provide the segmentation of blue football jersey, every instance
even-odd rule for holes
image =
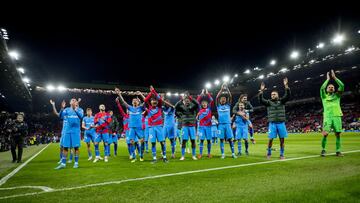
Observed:
[[[90,128],[90,129],[88,130],[93,131],[95,132],[95,128],[91,128],[89,127],[93,125],[94,125],[94,116],[89,116],[91,117],[85,116],[83,119],[83,123],[84,123],[86,128]]]
[[[230,116],[231,108],[229,104],[223,104],[225,105],[218,104],[217,108],[218,114],[218,120],[219,124],[231,124],[231,118]]]
[[[175,109],[171,107],[163,107],[164,117],[164,126],[175,126]]]
[[[137,107],[129,106],[128,105],[129,117],[129,128],[137,127],[141,128],[142,126],[142,113],[144,110],[144,109],[143,105],[141,105]]]
[[[64,109],[62,113],[63,114],[62,116],[66,117],[67,122],[66,123],[66,130],[80,130],[80,122],[83,116],[83,110],[80,108],[76,108],[78,109],[74,110],[70,107],[68,107]]]

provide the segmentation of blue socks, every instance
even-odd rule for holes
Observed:
[[[175,152],[176,141],[175,140],[171,140],[171,149],[173,155]]]
[[[88,157],[92,157],[92,152],[90,151],[88,151]]]
[[[220,144],[221,154],[224,154],[224,141],[220,141]]]
[[[253,128],[250,128],[249,133],[250,131],[250,137],[252,140],[254,132]]]
[[[232,154],[234,154],[234,143],[231,141],[229,141],[229,143],[231,150]]]
[[[203,150],[204,142],[205,141],[201,140],[199,148],[200,150],[200,155],[204,154],[203,153]]]
[[[145,142],[141,143],[140,148],[140,158],[143,158],[144,153],[145,143],[143,143]]]
[[[271,151],[272,153],[271,148],[272,147],[268,147],[267,152],[268,150],[267,155],[271,155]]]
[[[70,149],[69,153],[70,151],[70,156],[69,160],[72,161],[73,157],[73,154]]]
[[[284,156],[284,147],[280,147],[280,156]]]
[[[131,143],[131,148],[132,158],[136,158],[135,149],[136,151],[136,143],[132,144]]]
[[[107,151],[107,146],[109,146],[109,143],[106,147],[104,143],[104,155],[107,156],[108,156]]]
[[[78,155],[73,156],[75,157],[75,163],[78,163],[79,157]]]
[[[248,152],[248,148],[249,144],[247,140],[245,140],[245,151]]]
[[[127,144],[128,150],[129,155],[132,155],[131,148],[131,144],[129,143]]]
[[[208,154],[211,154],[211,149],[212,143],[211,145],[211,140],[207,140],[207,144]]]
[[[238,153],[241,153],[242,149],[242,145],[241,140],[238,140],[238,144],[237,142],[238,146]]]
[[[165,142],[162,142],[161,145],[163,158],[166,158],[166,146]]]
[[[96,157],[99,157],[100,155],[99,149],[99,145],[97,143],[95,146],[95,153]]]
[[[153,159],[156,159],[156,143],[152,143],[152,153]]]
[[[182,146],[181,151],[182,156],[185,156],[185,148],[183,147]]]
[[[61,164],[64,165],[66,165],[66,157],[64,155],[61,160]]]
[[[137,151],[139,155],[141,155],[141,151],[140,146],[138,142],[135,143],[135,148]]]
[[[106,151],[105,156],[109,156],[110,154],[110,145],[106,145],[105,148],[106,148],[105,153]]]

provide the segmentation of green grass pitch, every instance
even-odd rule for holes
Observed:
[[[250,155],[232,159],[228,143],[225,145],[226,159],[220,159],[219,145],[213,145],[213,158],[209,159],[206,157],[196,161],[191,160],[191,154],[186,154],[186,161],[180,161],[180,148],[177,144],[176,159],[169,159],[170,162],[166,164],[160,161],[155,164],[150,164],[151,154],[146,154],[144,162],[130,163],[128,154],[124,141],[119,141],[118,157],[111,156],[108,163],[102,162],[94,163],[87,161],[86,145],[82,143],[79,165],[79,169],[73,169],[71,164],[67,164],[67,168],[63,170],[55,170],[59,156],[59,144],[51,144],[34,159],[12,177],[4,184],[0,188],[0,202],[336,202],[360,202],[360,133],[343,133],[342,142],[342,151],[347,152],[343,158],[332,155],[325,157],[319,157],[321,138],[321,134],[290,134],[285,143],[285,154],[287,161],[279,161],[279,150],[273,152],[273,157],[268,161],[265,156],[267,139],[266,135],[256,135],[257,143],[249,146]],[[335,153],[335,136],[331,134],[328,141],[327,153]],[[54,190],[46,193],[40,188],[21,188],[21,186],[44,186]],[[13,169],[0,171],[0,176],[3,177]],[[168,142],[167,150],[168,158],[171,150]],[[274,147],[279,149],[279,143],[276,139]],[[5,152],[0,155],[0,160],[4,160]],[[203,151],[207,153],[206,143]],[[160,157],[160,151],[158,146],[158,157]],[[113,145],[110,151],[113,155]],[[6,190],[1,188],[14,188]],[[233,168],[227,166],[238,166]],[[28,149],[32,154],[33,150]]]

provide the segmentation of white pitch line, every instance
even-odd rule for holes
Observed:
[[[16,168],[10,173],[4,177],[0,180],[0,186],[7,182],[7,180],[11,178],[13,176],[20,170],[24,167],[32,160],[37,156],[51,144],[50,142],[48,145],[47,145],[37,153],[30,158],[26,161]]]
[[[39,195],[39,194],[66,191],[72,190],[81,189],[92,187],[103,186],[113,184],[119,184],[127,182],[131,182],[143,180],[154,179],[165,177],[177,176],[182,175],[198,173],[204,172],[221,170],[228,169],[237,168],[256,165],[268,164],[280,162],[284,162],[298,160],[321,157],[318,155],[312,155],[308,156],[300,157],[286,159],[282,160],[279,159],[277,160],[258,162],[228,166],[205,169],[202,169],[190,171],[179,172],[175,173],[158,175],[152,176],[147,176],[145,177],[128,179],[116,181],[112,181],[85,185],[66,188],[54,189],[49,191],[45,191],[28,193],[12,195],[8,196],[0,197],[0,199],[6,199],[26,196]],[[360,152],[360,150],[353,150],[351,151],[343,152],[343,154],[348,154],[353,153]],[[335,153],[330,153],[326,155],[335,155]]]
[[[26,188],[36,189],[40,189],[44,191],[48,191],[47,192],[54,190],[52,188],[44,186],[15,186],[17,187],[2,188],[0,188],[0,192],[2,190],[12,190]]]

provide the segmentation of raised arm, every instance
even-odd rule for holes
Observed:
[[[196,99],[197,103],[198,101],[199,107],[201,110],[201,105],[200,105],[202,98],[205,94],[205,90],[203,88],[201,92],[197,97]]]
[[[338,88],[337,95],[340,96],[341,96],[341,95],[344,91],[344,85],[342,81],[336,77],[335,73],[332,69],[331,71],[331,74],[333,79],[334,79],[338,86]]]
[[[163,103],[172,108],[175,108],[175,105],[174,105],[169,102],[165,100],[163,100],[162,99]]]
[[[214,107],[214,101],[211,95],[208,91],[207,88],[205,93],[207,94],[209,101],[209,105],[211,108]]]
[[[290,96],[291,98],[291,93],[290,88],[285,88],[285,92],[282,98],[280,98],[281,103],[285,104],[288,100],[289,102]]]
[[[219,98],[223,90],[224,90],[225,85],[224,83],[221,87],[221,88],[218,93],[216,97],[216,104],[217,106],[219,102]]]
[[[144,98],[144,102],[148,104],[149,106],[149,101],[152,95],[152,94],[151,90],[150,93]]]
[[[197,100],[199,104],[201,101],[201,97],[204,96],[204,89],[202,89],[201,93],[198,95],[196,100]]]
[[[263,92],[264,92],[266,88],[265,89],[265,84],[266,83],[262,82],[260,88],[258,98],[259,98],[259,102],[264,105],[267,106],[271,105],[270,104],[269,100],[266,100],[263,96]]]
[[[127,109],[129,106],[129,105],[124,99],[122,96],[122,94],[119,88],[115,88],[115,91],[119,97],[121,103],[126,106]]]
[[[229,100],[228,102],[231,106],[232,100],[232,95],[228,87],[226,87],[226,91],[227,91],[229,95]]]
[[[197,110],[199,110],[200,106],[199,102],[191,96],[189,96],[190,101],[194,104],[192,105],[195,105],[194,109]]]
[[[162,107],[163,99],[162,98],[156,91],[153,87],[154,86],[150,86],[150,90],[153,96],[154,95],[158,101],[158,107]]]
[[[223,84],[221,88],[216,97],[216,105],[218,105],[219,101],[218,101],[220,96],[223,91],[226,91],[227,92],[229,96],[229,100],[226,102],[229,104],[233,103],[232,102],[232,97],[231,93],[229,89],[226,85],[227,84]]]
[[[145,96],[139,91],[137,91],[136,94],[140,96],[140,98],[144,101],[145,100]]]
[[[74,110],[80,120],[82,120],[82,119],[84,116],[84,112],[82,108],[78,107],[77,106]]]
[[[288,79],[286,78],[284,78],[283,81],[285,89],[285,93],[282,98],[280,98],[281,103],[285,104],[290,98],[291,94],[290,87],[289,89],[288,83]]]
[[[344,86],[345,88],[344,84],[340,79],[336,78],[335,81],[338,85],[339,87],[338,88],[338,92],[342,92],[340,93],[344,92]]]
[[[180,106],[182,103],[183,102],[182,99],[180,100],[176,103],[174,107],[175,111],[175,114],[179,119],[182,115],[182,113],[180,109]]]
[[[143,117],[146,117],[148,114],[148,109],[146,107],[145,109],[142,113]]]
[[[68,112],[64,111],[66,104],[67,103],[63,100],[61,104],[61,108],[59,112],[59,115],[58,115],[62,120],[64,118],[65,114],[68,114],[66,113]]]
[[[50,100],[50,104],[52,105],[53,113],[58,116],[59,116],[59,114],[57,110],[56,111],[55,102],[52,100]]]
[[[323,84],[321,85],[320,92],[320,96],[323,100],[326,96],[326,88],[330,80],[330,74],[331,73],[327,72],[327,78]]]
[[[197,105],[199,106],[199,102],[191,96],[188,96],[189,99],[192,104]]]
[[[126,115],[126,114],[123,109],[121,105],[120,106],[119,97],[117,97],[116,100],[115,100],[119,111],[122,117],[125,117]]]

